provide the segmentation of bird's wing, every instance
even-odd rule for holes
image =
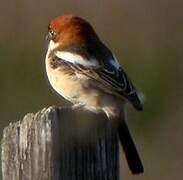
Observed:
[[[80,73],[83,74],[92,79],[94,79],[100,83],[111,92],[119,95],[120,96],[124,97],[130,101],[137,110],[142,110],[142,104],[139,98],[136,90],[130,79],[127,76],[127,75],[115,58],[110,59],[101,64],[102,63],[100,63],[94,59],[87,60],[81,56],[80,55],[76,55],[68,52],[60,52],[56,54],[57,58],[64,61],[72,68],[73,68],[76,73]]]
[[[124,70],[120,67],[118,70],[114,71],[110,71],[104,67],[99,70],[98,73],[101,79],[108,83],[112,88],[114,91],[126,98],[133,104],[136,109],[141,110],[142,110],[142,104],[139,98],[136,90],[130,79],[128,77]]]

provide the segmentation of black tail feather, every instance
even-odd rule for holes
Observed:
[[[130,134],[129,130],[125,121],[123,120],[121,121],[120,119],[120,123],[118,125],[118,132],[119,138],[125,154],[129,167],[131,170],[133,174],[137,174],[145,172],[144,171],[144,169],[138,153],[134,143]]]

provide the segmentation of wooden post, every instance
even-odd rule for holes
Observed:
[[[3,180],[119,180],[119,161],[118,142],[116,134],[113,130],[110,123],[103,114],[98,115],[88,112],[78,111],[74,111],[70,109],[60,109],[56,107],[49,107],[42,110],[35,114],[28,114],[21,120],[15,123],[12,123],[4,129],[3,133],[1,158],[2,160],[2,172]]]

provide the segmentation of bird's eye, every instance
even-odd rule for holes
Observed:
[[[47,40],[54,40],[56,36],[56,32],[55,32],[52,30],[50,28],[46,37]]]
[[[55,37],[56,33],[54,31],[50,30],[49,33],[50,38],[54,39],[53,38]]]

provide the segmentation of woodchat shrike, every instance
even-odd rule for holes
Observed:
[[[72,103],[77,106],[81,106],[91,111],[97,112],[104,111],[108,118],[116,129],[129,166],[133,174],[141,173],[144,171],[143,166],[125,121],[124,109],[126,102],[130,102],[138,111],[143,109],[141,101],[135,88],[128,76],[113,54],[100,39],[90,24],[85,20],[79,17],[71,15],[67,15],[58,17],[51,21],[48,27],[48,34],[49,44],[46,59],[46,70],[49,81],[54,90],[59,94]]]

